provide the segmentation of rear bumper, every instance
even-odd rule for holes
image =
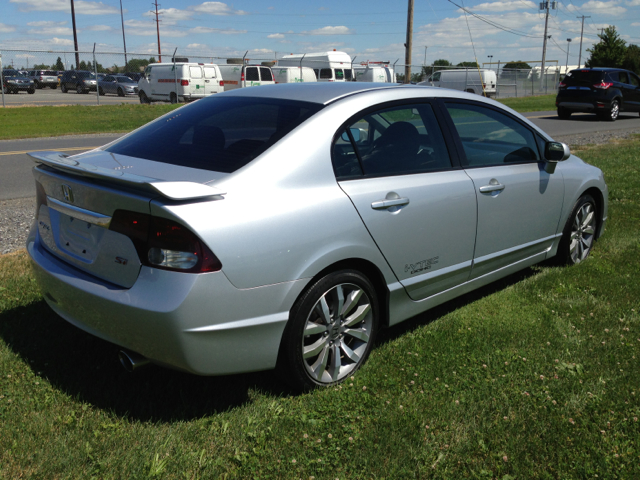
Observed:
[[[158,364],[200,375],[215,375],[264,370],[275,367],[282,334],[286,324],[291,306],[306,284],[303,280],[250,289],[236,289],[222,272],[197,275],[178,273],[143,267],[134,286],[127,289],[108,284],[81,272],[51,254],[42,246],[37,233],[28,240],[27,246],[36,279],[46,301],[53,310],[67,321],[91,334],[143,355]]]

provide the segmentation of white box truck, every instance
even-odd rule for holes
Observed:
[[[352,61],[351,58],[347,53],[338,51],[301,54],[291,54],[278,59],[277,66],[304,66],[312,68],[316,75],[318,82],[334,82],[353,81]]]
[[[388,62],[369,62],[365,64],[354,65],[353,69],[354,73],[354,80],[364,82],[395,83],[396,83],[395,75],[393,66],[388,64]]]
[[[275,84],[271,68],[266,66],[234,64],[229,64],[225,65],[218,65],[224,82],[224,91],[247,87]]]
[[[418,84],[421,85],[427,85],[464,91],[490,97],[494,97],[496,93],[497,77],[495,71],[489,69],[485,69],[467,68],[469,69],[447,70],[442,70],[435,72],[425,81]]]
[[[159,63],[149,64],[145,69],[143,77],[138,81],[140,103],[148,103],[154,101],[168,101],[173,103],[190,101],[223,91],[224,86],[218,65],[199,63],[178,62],[174,63]]]
[[[271,67],[274,77],[276,83],[294,83],[317,82],[316,76],[313,70],[309,67],[295,67],[275,66]]]

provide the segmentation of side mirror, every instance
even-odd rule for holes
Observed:
[[[356,143],[360,142],[361,140],[361,130],[357,128],[350,128],[350,131],[353,138]],[[342,134],[341,138],[348,143],[350,140],[348,135],[346,131]]]
[[[550,174],[554,173],[558,162],[563,161],[568,159],[571,155],[569,146],[563,143],[559,142],[546,142],[544,152],[545,158],[546,160],[545,171]]]

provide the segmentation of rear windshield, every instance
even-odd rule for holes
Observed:
[[[231,173],[245,165],[266,150],[289,132],[323,107],[319,104],[275,99],[211,96],[182,108],[144,127],[106,149],[108,152],[171,164],[225,173]]]
[[[567,74],[563,83],[571,85],[572,84],[581,84],[583,83],[587,85],[599,84],[605,77],[605,72],[601,71],[587,70],[573,70]]]

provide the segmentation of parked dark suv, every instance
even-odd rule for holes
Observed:
[[[596,113],[601,120],[615,121],[621,111],[634,112],[640,112],[640,78],[634,73],[627,70],[611,68],[584,68],[570,71],[559,85],[559,89],[556,99],[558,117],[562,119],[568,119],[573,112],[581,112]]]
[[[71,90],[75,90],[77,93],[82,94],[97,90],[97,83],[95,75],[92,72],[79,70],[72,70],[64,72],[60,81],[61,92],[66,93]]]
[[[32,79],[21,74],[19,71],[11,69],[4,69],[2,72],[2,87],[3,93],[17,93],[23,90],[30,94],[35,93],[35,87]]]

